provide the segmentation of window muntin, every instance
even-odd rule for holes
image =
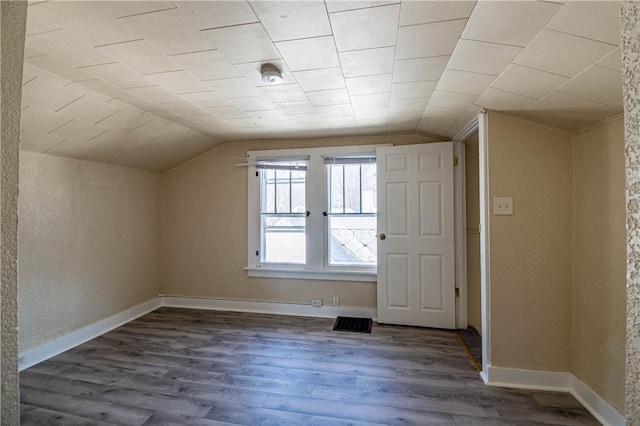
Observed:
[[[327,255],[327,263],[329,267],[375,267],[377,263],[376,172],[375,158],[371,157],[361,158],[343,157],[326,158],[327,193],[328,210],[326,215]]]
[[[306,255],[307,238],[306,213],[306,165],[302,165],[297,161],[275,161],[258,165],[260,184],[260,248],[259,252],[261,264],[282,264],[303,265],[307,264]]]

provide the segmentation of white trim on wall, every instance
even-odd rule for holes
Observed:
[[[499,387],[515,388],[550,391],[571,393],[599,422],[606,426],[625,426],[625,417],[603,398],[573,374],[569,372],[562,372],[495,367],[488,365],[481,376],[487,385]]]
[[[18,364],[19,372],[46,360],[125,324],[162,306],[162,300],[158,297],[150,300],[119,313],[86,326],[66,335],[57,338],[34,348],[20,352],[18,360]]]
[[[371,318],[375,320],[377,317],[377,310],[373,308],[342,306],[337,307],[327,306],[315,307],[309,304],[251,301],[224,299],[193,297],[188,297],[168,295],[161,295],[162,301],[162,306],[179,308],[200,309],[242,312],[261,313],[283,315],[328,318],[339,316],[347,316]]]

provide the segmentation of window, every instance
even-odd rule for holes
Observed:
[[[357,147],[317,148],[301,150],[255,151],[248,153],[249,164],[248,207],[248,276],[376,281],[377,247],[377,223],[375,146],[355,146]]]

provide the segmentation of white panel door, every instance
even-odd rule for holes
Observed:
[[[378,322],[385,323],[455,329],[454,192],[453,163],[453,142],[377,148],[378,220],[378,265],[377,310]]]

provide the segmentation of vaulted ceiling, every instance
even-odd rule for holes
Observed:
[[[159,170],[166,170],[222,142],[235,140],[407,133],[452,137],[483,108],[501,111],[572,131],[584,128],[622,112],[619,2],[537,1],[328,1],[138,1],[34,1],[29,4],[25,57],[21,145],[24,150]],[[262,82],[259,68],[267,62],[280,68],[284,80],[276,85]]]

